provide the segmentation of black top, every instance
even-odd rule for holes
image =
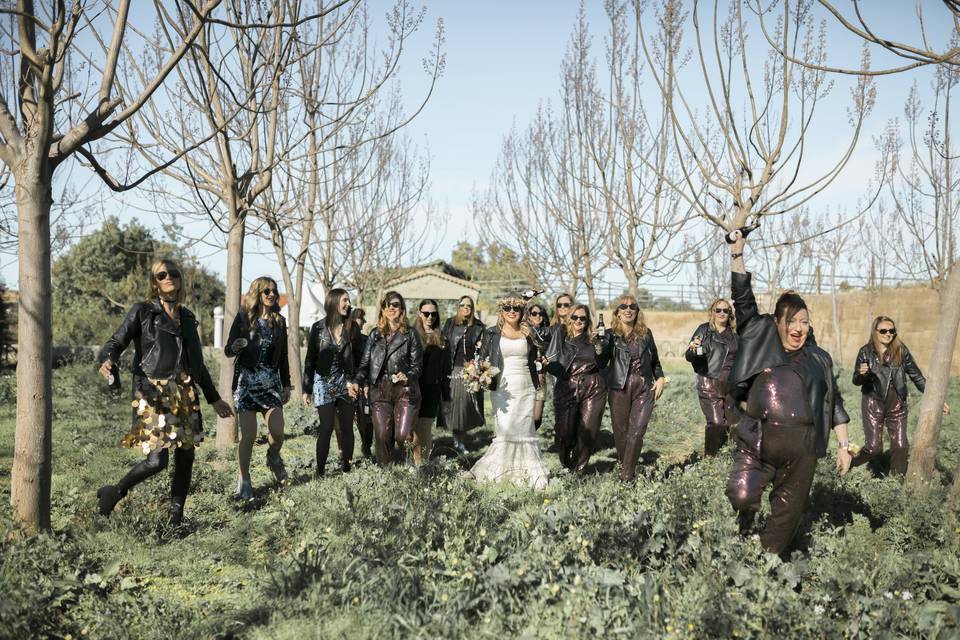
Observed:
[[[906,380],[908,376],[919,391],[924,393],[926,380],[906,346],[901,344],[901,361],[899,365],[892,364],[888,350],[882,358],[877,354],[872,342],[860,348],[858,353],[853,372],[853,384],[861,387],[862,394],[870,394],[880,399],[884,399],[891,388],[895,390],[901,399],[906,400],[908,393]],[[869,367],[869,371],[865,374],[860,374],[859,370],[862,363],[866,363]]]
[[[224,354],[228,357],[237,357],[236,364],[252,371],[261,363],[273,370],[279,372],[283,388],[291,387],[289,369],[287,333],[285,319],[279,315],[273,327],[273,336],[265,353],[261,353],[261,339],[259,323],[254,327],[250,328],[247,311],[241,310],[234,318],[224,349]],[[249,339],[246,347],[238,352],[234,352],[231,347],[234,341],[242,337]],[[239,373],[235,368],[232,388],[236,389]]]

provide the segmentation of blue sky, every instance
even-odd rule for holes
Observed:
[[[511,126],[525,127],[542,101],[557,99],[560,65],[580,4],[571,0],[529,0],[470,2],[459,0],[428,0],[428,21],[408,53],[399,76],[405,96],[412,102],[420,98],[425,83],[420,61],[430,42],[433,22],[441,15],[445,22],[447,66],[432,99],[408,130],[412,140],[430,151],[432,197],[449,216],[446,234],[436,258],[449,258],[451,248],[459,240],[487,232],[476,228],[468,214],[472,189],[484,187],[498,154],[502,138]],[[874,152],[871,136],[880,132],[889,118],[900,115],[909,85],[916,80],[925,94],[929,76],[923,72],[879,79],[879,102],[854,158],[837,184],[815,202],[815,206],[853,208],[873,171]],[[845,118],[831,117],[831,109],[839,115],[846,102],[848,79],[838,78],[831,104],[824,105],[818,127],[811,138],[811,164],[821,165],[838,154],[837,140],[848,140]],[[904,25],[916,25],[911,2],[907,0],[872,1],[869,6],[877,11],[874,24],[882,32],[906,39],[913,34]],[[244,273],[245,283],[263,273],[279,276],[271,248],[250,243]],[[859,41],[833,26],[830,32],[831,61],[859,60]],[[602,0],[592,0],[584,5],[595,37],[595,51],[602,56],[605,15]],[[225,264],[224,253],[204,249],[205,262],[222,274]],[[16,283],[16,261],[6,258],[0,266],[0,275],[9,283]],[[125,219],[138,216],[133,207],[119,203],[108,207]],[[371,14],[377,21],[390,3],[386,0],[371,1]],[[925,2],[935,15],[944,13],[938,0]],[[76,169],[71,174],[74,180],[86,181],[85,169]],[[692,98],[703,97],[694,85],[686,88]],[[126,203],[135,204],[135,194]],[[884,62],[879,55],[874,64]],[[144,219],[156,226],[156,220]]]

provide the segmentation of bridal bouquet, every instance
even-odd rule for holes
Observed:
[[[488,357],[483,359],[475,359],[466,363],[462,370],[460,381],[469,392],[473,393],[488,390],[493,379],[501,371],[496,367],[491,364]]]

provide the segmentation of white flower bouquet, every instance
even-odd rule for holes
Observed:
[[[460,381],[469,392],[474,393],[489,390],[492,380],[500,373],[500,369],[492,365],[488,358],[481,359],[477,358],[464,364],[460,378]]]

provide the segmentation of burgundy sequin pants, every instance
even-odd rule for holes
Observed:
[[[396,450],[403,451],[412,438],[419,411],[420,399],[419,386],[415,383],[408,386],[393,383],[385,373],[379,384],[370,387],[370,398],[372,406],[372,418],[375,434],[376,459],[379,464],[385,464],[394,459]]]
[[[621,466],[620,479],[629,482],[635,478],[637,465],[640,457],[645,434],[655,403],[652,385],[638,372],[632,370],[629,374],[623,390],[608,390],[613,434],[618,460]]]
[[[587,373],[571,376],[569,380],[557,379],[554,389],[554,405],[556,421],[556,432],[555,436],[559,451],[561,463],[566,467],[580,473],[585,469],[591,455],[596,437],[599,431],[607,398],[606,384],[599,373]]]
[[[883,447],[883,431],[885,427],[891,442],[891,473],[902,477],[907,469],[909,453],[909,445],[907,437],[907,404],[891,387],[885,400],[881,400],[868,393],[863,395],[861,404],[865,439],[864,445],[852,462],[853,466],[863,464],[882,453]]]
[[[724,380],[697,375],[697,389],[700,406],[706,420],[705,433],[705,455],[710,456],[716,455],[727,441],[729,425],[733,424],[734,419],[732,407],[726,396],[726,384]]]
[[[771,513],[760,536],[762,546],[772,553],[781,553],[793,538],[806,506],[817,463],[815,452],[815,429],[812,425],[790,426],[762,423],[746,415],[741,418],[737,433],[737,447],[733,469],[729,477],[726,494],[739,515],[741,532],[745,534],[761,504],[762,493],[768,485],[773,485],[769,497]]]

